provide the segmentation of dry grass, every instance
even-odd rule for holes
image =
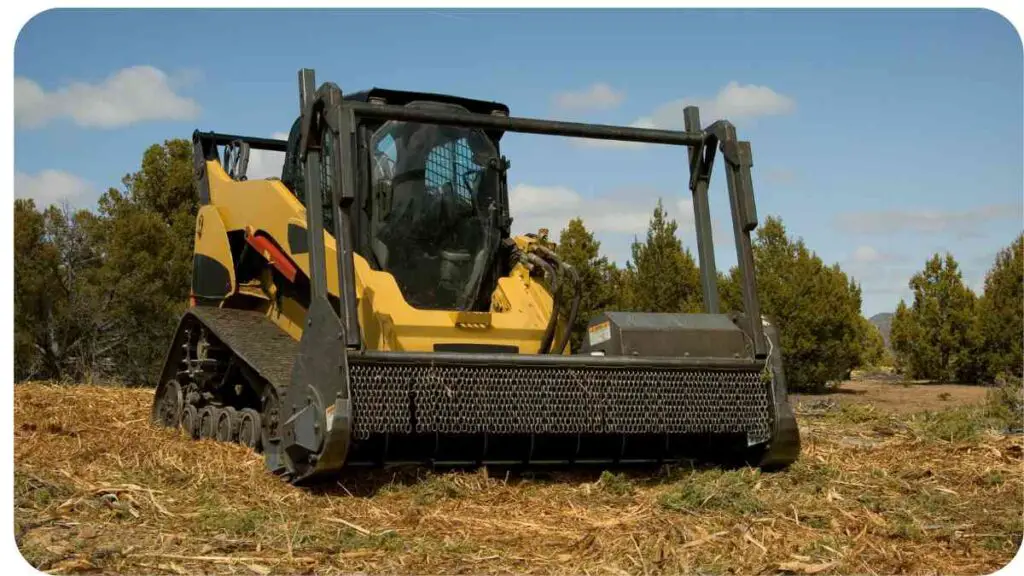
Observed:
[[[151,391],[28,383],[15,386],[15,517],[19,549],[32,565],[54,574],[98,569],[106,573],[442,573],[732,573],[985,574],[1007,564],[1021,544],[1024,476],[1021,438],[991,432],[975,407],[927,415],[895,415],[860,404],[846,404],[801,415],[804,448],[801,460],[786,472],[769,474],[750,469],[676,469],[525,477],[488,476],[485,471],[437,474],[419,470],[386,470],[345,475],[334,489],[313,491],[290,487],[265,473],[260,457],[238,446],[188,441],[180,434],[148,424]]]

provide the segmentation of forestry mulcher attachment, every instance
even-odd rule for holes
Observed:
[[[757,223],[751,180],[751,151],[726,120],[701,128],[697,108],[686,108],[684,132],[515,118],[503,104],[443,95],[376,89],[346,95],[332,82],[316,88],[312,69],[299,71],[300,113],[287,140],[194,132],[194,179],[201,205],[196,220],[191,299],[167,353],[151,413],[155,422],[184,429],[194,438],[238,442],[263,452],[268,469],[298,484],[318,480],[349,466],[412,463],[460,466],[667,462],[702,455],[737,454],[745,462],[770,469],[790,464],[799,454],[799,435],[789,402],[776,328],[760,314],[750,236]],[[574,269],[537,235],[512,236],[507,174],[510,165],[498,146],[505,132],[687,146],[705,310],[700,314],[656,314],[608,311],[592,319],[582,350],[568,350],[569,329],[578,311],[581,285]],[[723,156],[742,288],[743,313],[720,314],[708,202],[708,185],[716,153]],[[285,153],[282,178],[246,179],[249,152],[254,149]]]

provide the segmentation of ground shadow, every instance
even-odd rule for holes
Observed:
[[[312,494],[335,497],[371,498],[383,491],[398,488],[426,487],[440,478],[443,483],[446,474],[486,474],[488,478],[512,486],[527,484],[541,485],[558,484],[575,485],[598,482],[606,474],[614,474],[640,486],[655,486],[675,482],[688,473],[706,470],[735,470],[749,467],[748,463],[737,457],[721,456],[717,458],[687,459],[669,463],[619,464],[581,464],[517,466],[508,465],[466,466],[397,465],[378,468],[356,467],[346,469],[330,479],[303,487]]]

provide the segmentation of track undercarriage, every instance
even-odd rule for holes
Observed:
[[[272,367],[273,362],[286,361],[289,365],[296,346],[290,339],[280,334],[269,342],[251,342],[258,351],[256,356],[243,357],[210,328],[212,323],[236,341],[240,338],[250,340],[245,332],[261,327],[272,335],[275,329],[259,314],[242,311],[209,309],[207,314],[189,314],[184,317],[165,365],[164,379],[158,387],[153,418],[164,426],[182,428],[192,439],[236,442],[254,450],[266,453],[269,467],[280,472],[277,455],[280,447],[280,400],[287,392],[286,380],[279,379],[288,375],[288,370],[259,369],[260,365]]]

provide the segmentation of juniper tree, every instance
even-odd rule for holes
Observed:
[[[1002,375],[1024,376],[1024,234],[1020,234],[1012,244],[1000,250],[992,266],[986,274],[983,294],[978,303],[978,325],[981,349],[978,354],[983,362],[984,378],[990,381]]]
[[[570,344],[572,350],[579,350],[589,319],[594,315],[613,306],[616,298],[614,282],[614,265],[608,262],[607,257],[600,255],[600,244],[586,228],[581,218],[573,218],[560,234],[557,246],[558,253],[567,263],[574,267],[580,278],[582,293],[577,317],[572,329]],[[572,291],[565,291],[561,307],[564,311],[568,309],[572,296]]]
[[[758,228],[752,243],[755,263],[757,288],[762,314],[773,319],[778,325],[789,384],[792,389],[811,391],[823,389],[828,383],[845,378],[854,367],[862,362],[863,336],[860,287],[836,265],[828,266],[798,238],[790,238],[780,217],[769,216]],[[719,284],[723,310],[742,311],[739,270],[733,266],[728,276],[719,274]]]
[[[892,338],[893,348],[905,373],[915,379],[967,382],[978,377],[980,367],[976,354],[979,339],[975,319],[976,297],[963,282],[959,266],[951,254],[940,255],[936,253],[926,263],[922,270],[914,274],[908,284],[914,296],[909,306],[901,302],[894,317]]]
[[[701,310],[702,298],[698,267],[689,249],[684,248],[676,233],[678,226],[675,220],[668,218],[660,198],[650,219],[645,242],[635,240],[632,245],[632,257],[625,270],[625,280],[628,285],[625,303],[629,310],[644,312],[696,312]]]

